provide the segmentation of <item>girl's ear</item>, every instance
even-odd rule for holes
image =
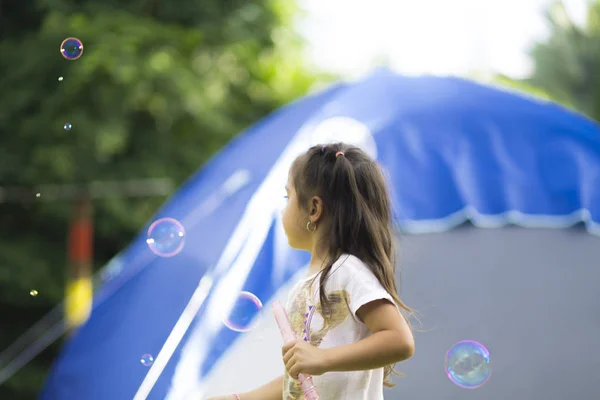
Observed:
[[[323,209],[323,204],[321,199],[317,196],[316,196],[311,199],[310,210],[310,216],[313,216],[319,218],[321,217]]]

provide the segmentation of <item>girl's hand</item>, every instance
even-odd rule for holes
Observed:
[[[289,375],[297,380],[299,373],[315,376],[321,375],[327,372],[327,360],[325,350],[320,349],[302,340],[296,340],[285,344],[282,348],[283,361]]]

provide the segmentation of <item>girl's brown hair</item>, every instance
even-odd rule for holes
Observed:
[[[327,255],[320,276],[320,301],[325,317],[332,312],[325,291],[325,285],[334,262],[344,253],[354,255],[366,264],[377,279],[394,300],[406,318],[414,312],[402,302],[398,295],[395,276],[397,254],[390,195],[381,169],[375,161],[359,148],[342,143],[332,144],[314,146],[295,160],[291,169],[291,175],[300,206],[308,211],[309,200],[314,196],[319,196],[323,203],[323,212],[330,221],[322,237],[327,240]],[[393,365],[385,367],[384,385],[388,387],[394,386],[389,380],[389,375],[393,373],[397,375]],[[336,152],[344,152],[343,156],[336,157]]]

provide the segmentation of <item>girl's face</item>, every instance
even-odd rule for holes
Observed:
[[[305,226],[308,221],[306,214],[300,206],[290,175],[288,175],[288,180],[285,188],[287,199],[286,205],[283,211],[282,221],[284,230],[288,239],[288,243],[293,249],[306,250],[310,251],[310,234]]]

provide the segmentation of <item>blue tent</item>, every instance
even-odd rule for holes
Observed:
[[[280,228],[280,201],[291,161],[311,145],[339,140],[357,144],[375,157],[388,173],[397,220],[408,235],[449,231],[469,220],[475,227],[498,227],[513,225],[531,228],[569,227],[580,223],[592,234],[600,235],[600,128],[594,122],[556,105],[457,78],[426,77],[412,78],[399,76],[387,70],[379,70],[359,82],[339,84],[317,94],[303,98],[265,118],[232,141],[178,190],[153,219],[168,217],[180,221],[185,229],[185,248],[173,257],[159,257],[150,251],[146,241],[148,226],[108,267],[103,286],[96,293],[92,318],[67,342],[53,368],[40,399],[85,400],[146,398],[153,399],[184,399],[204,383],[218,364],[246,334],[233,331],[219,323],[240,290],[252,292],[266,305],[310,259],[308,254],[290,250]],[[140,364],[142,354],[153,354],[156,360],[150,369]]]

